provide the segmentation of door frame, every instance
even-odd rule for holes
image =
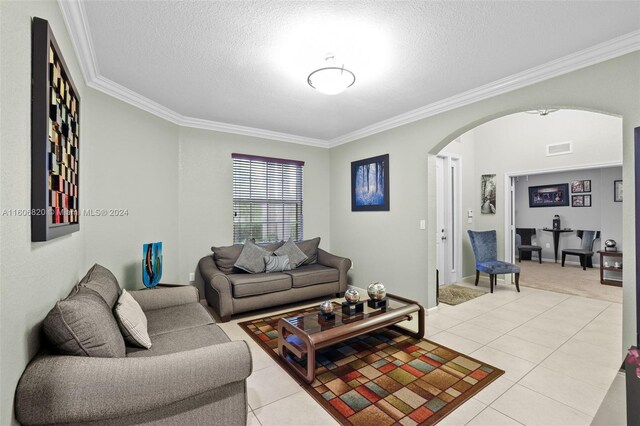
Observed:
[[[615,162],[597,163],[542,169],[512,172],[505,173],[504,178],[504,192],[503,196],[504,202],[504,212],[513,212],[513,219],[515,223],[515,209],[511,197],[511,183],[517,176],[530,175],[534,175],[592,169],[614,167],[623,167],[623,161]],[[515,224],[510,224],[510,214],[504,214],[504,256],[505,260],[515,264]],[[505,280],[511,284],[511,274],[505,274]]]
[[[445,266],[450,270],[440,272],[440,283],[459,282],[462,278],[462,228],[461,224],[462,188],[461,184],[462,168],[462,159],[459,155],[442,152],[436,155],[436,161],[441,157],[444,161],[444,168],[448,171],[452,170],[452,165],[455,164],[455,175],[453,197],[448,196],[448,190],[445,202],[453,201],[453,205],[450,209],[451,215],[449,230],[447,237],[449,239],[452,231],[454,236],[453,254],[450,254],[450,250],[444,250],[447,255],[444,261]],[[441,238],[440,231],[436,231],[437,238]],[[437,205],[437,210],[444,206]],[[455,268],[450,268],[452,262]],[[437,246],[437,250],[442,246]],[[448,178],[448,182],[452,181]]]

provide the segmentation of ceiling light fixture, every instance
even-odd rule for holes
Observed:
[[[531,114],[538,114],[541,116],[546,116],[554,112],[559,111],[559,109],[536,109],[538,110],[525,111],[526,113]]]
[[[355,80],[355,75],[350,71],[344,68],[344,64],[340,67],[334,66],[335,58],[333,54],[327,54],[325,60],[329,66],[318,69],[309,74],[307,81],[309,85],[323,94],[332,95],[339,94],[354,84]]]

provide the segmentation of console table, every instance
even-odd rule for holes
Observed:
[[[604,279],[604,271],[614,271],[622,273],[622,266],[623,252],[609,252],[600,250],[602,251],[598,251],[600,258],[600,280],[601,284],[608,285],[617,286],[622,287],[622,281],[613,279]],[[611,266],[604,266],[604,259],[605,257],[615,258],[614,262],[619,262],[619,267]]]
[[[556,229],[544,228],[541,230],[549,232],[553,232],[554,254],[554,259],[555,263],[557,263],[559,240],[560,234],[566,232],[573,232],[573,230],[571,229]]]

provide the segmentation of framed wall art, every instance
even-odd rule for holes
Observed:
[[[351,185],[352,211],[390,211],[389,188],[389,154],[379,156],[351,162]]]
[[[591,180],[580,180],[576,181],[572,181],[571,186],[571,192],[574,193],[586,193],[591,192]]]
[[[592,203],[591,200],[591,196],[590,194],[588,195],[572,195],[572,199],[571,204],[572,207],[591,207]]]
[[[562,184],[558,184],[535,186],[529,187],[529,208],[542,207],[569,206],[569,183],[564,183]]]
[[[496,214],[496,183],[495,174],[486,174],[481,176],[481,210],[480,208],[482,214]]]
[[[614,183],[614,202],[623,202],[623,181],[621,180],[615,180]]]
[[[79,230],[79,171],[80,97],[48,22],[39,18],[34,18],[32,24],[32,60],[31,161],[31,215],[32,241],[47,241]]]

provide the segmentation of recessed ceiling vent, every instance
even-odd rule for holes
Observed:
[[[563,142],[552,144],[546,145],[546,156],[552,156],[563,155],[572,153],[572,141]]]

